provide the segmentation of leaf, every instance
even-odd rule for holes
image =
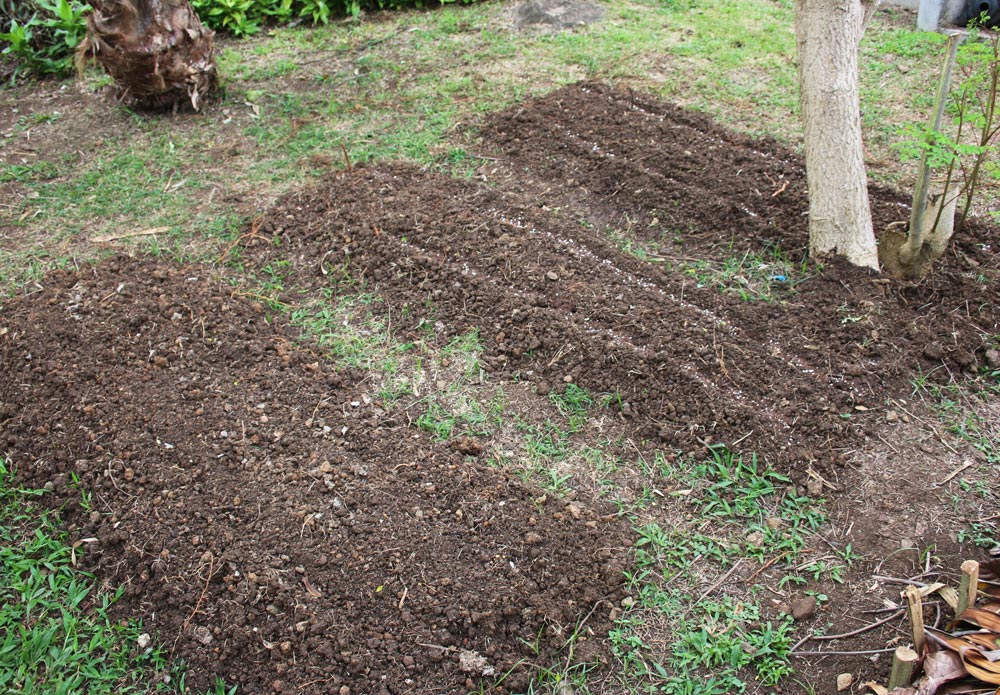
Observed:
[[[943,684],[966,676],[967,672],[958,653],[947,651],[936,651],[927,655],[924,661],[924,670],[925,676],[918,684],[916,695],[935,695]]]
[[[980,608],[973,607],[969,607],[958,616],[959,620],[971,623],[995,633],[1000,633],[1000,615]]]

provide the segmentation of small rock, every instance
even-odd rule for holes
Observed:
[[[1000,350],[994,349],[990,349],[985,352],[985,359],[988,366],[992,369],[1000,368]]]
[[[752,546],[758,548],[762,546],[764,541],[764,536],[761,531],[757,530],[749,534],[746,538],[747,543]]]
[[[558,281],[559,277],[557,273],[553,271],[548,271],[546,274],[547,279],[551,281]]]
[[[575,695],[575,690],[570,682],[565,680],[557,686],[554,692],[554,695]]]
[[[495,670],[485,657],[477,652],[468,650],[462,650],[459,654],[459,666],[463,672],[486,676],[494,675]]]
[[[450,441],[451,448],[461,454],[472,456],[479,456],[483,451],[483,447],[475,438],[468,436],[463,436]]]
[[[816,477],[810,475],[806,482],[806,488],[807,494],[811,497],[820,497],[823,493],[823,481]]]
[[[528,545],[536,545],[542,543],[542,536],[537,533],[533,532],[528,532],[524,537],[524,542]]]
[[[551,386],[545,381],[539,381],[536,385],[535,389],[537,394],[541,396],[547,396],[551,390]]]
[[[210,630],[204,626],[197,626],[193,632],[193,636],[197,641],[206,646],[212,643],[214,638]]]
[[[805,620],[815,615],[817,608],[817,600],[812,595],[804,598],[794,599],[790,602],[791,614],[794,620],[799,621]]]
[[[899,414],[896,412],[891,410],[886,413],[885,418],[886,422],[893,423],[899,421]]]
[[[139,635],[137,639],[137,645],[139,649],[145,649],[150,646],[151,642],[151,638],[148,633],[144,633]]]
[[[934,341],[925,346],[923,352],[923,356],[931,360],[940,361],[945,355],[945,351],[943,346],[939,341]]]
[[[852,674],[848,673],[843,673],[838,675],[836,681],[837,689],[838,693],[847,690],[854,683],[854,678]]]
[[[773,531],[781,528],[785,525],[785,521],[778,517],[769,517],[765,523],[768,529]]]

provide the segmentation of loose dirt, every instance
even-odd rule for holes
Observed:
[[[479,176],[462,182],[403,163],[359,167],[286,197],[252,221],[232,251],[243,267],[213,269],[121,257],[44,279],[41,291],[5,304],[0,322],[0,442],[26,484],[51,488],[50,504],[64,505],[73,538],[88,539],[83,563],[105,583],[126,586],[119,614],[139,618],[192,667],[191,684],[206,685],[216,673],[252,692],[460,693],[477,687],[483,676],[514,670],[504,687],[517,692],[534,663],[551,663],[580,624],[586,637],[577,659],[605,658],[609,615],[622,598],[629,529],[582,484],[571,501],[545,494],[485,464],[480,443],[435,442],[375,397],[370,374],[337,367],[277,315],[215,275],[258,272],[282,262],[288,304],[327,290],[335,298],[364,289],[378,297],[371,310],[401,339],[418,334],[435,345],[478,330],[488,381],[529,385],[539,399],[570,382],[612,399],[616,428],[645,451],[697,453],[716,442],[754,453],[807,490],[809,479],[822,478],[836,515],[828,536],[865,554],[827,609],[802,628],[850,629],[867,599],[859,594],[876,569],[917,574],[918,556],[891,556],[905,533],[922,546],[936,544],[943,565],[976,551],[958,546],[948,525],[918,523],[943,507],[927,481],[942,481],[956,464],[911,396],[915,377],[946,383],[977,374],[994,358],[989,341],[999,334],[996,228],[971,222],[932,278],[904,283],[831,261],[820,268],[806,261],[805,178],[801,160],[774,142],[754,141],[721,129],[701,116],[597,83],[582,83],[489,117],[483,125]],[[862,657],[798,666],[819,693],[831,691],[832,675],[852,668],[874,677],[887,669]],[[786,272],[766,271],[755,288],[726,277],[727,262],[774,257],[780,252]],[[905,200],[896,192],[872,188],[877,227],[906,217]],[[892,632],[868,632],[865,645],[884,646]],[[916,462],[908,457],[908,439],[926,450]],[[771,301],[745,301],[744,296],[766,292]]]

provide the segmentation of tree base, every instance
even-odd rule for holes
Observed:
[[[906,264],[901,260],[901,251],[907,242],[908,235],[890,228],[880,236],[878,243],[878,253],[879,261],[883,271],[899,278],[920,278],[925,276],[932,266],[933,260],[924,248],[920,249]]]
[[[186,0],[93,0],[94,11],[88,18],[88,34],[78,53],[84,61],[92,59],[101,65],[114,80],[120,102],[134,108],[153,111],[163,111],[189,107],[197,111],[217,87],[218,79],[211,31],[204,27]]]

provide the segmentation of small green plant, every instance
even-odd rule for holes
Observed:
[[[705,260],[688,263],[684,269],[687,274],[695,278],[699,286],[716,287],[721,291],[739,296],[744,301],[755,301],[774,302],[780,300],[783,292],[790,290],[811,277],[806,257],[796,263],[777,245],[769,244],[764,250],[757,252],[748,251],[731,255],[719,262]]]
[[[91,6],[76,0],[29,0],[18,12],[12,13],[8,26],[0,28],[7,30],[0,34],[0,44],[6,43],[3,53],[13,56],[20,64],[13,74],[14,79],[25,71],[40,75],[65,75],[72,71],[75,52],[86,32],[86,15]]]
[[[958,47],[956,61],[958,84],[951,88],[945,108],[953,121],[948,133],[943,128],[909,125],[903,128],[904,137],[896,147],[903,161],[925,158],[927,170],[942,172],[949,198],[960,198],[960,211],[956,220],[959,225],[967,218],[976,194],[986,176],[992,181],[1000,180],[1000,164],[996,157],[1000,135],[1000,116],[997,112],[997,99],[1000,88],[1000,39],[995,33],[981,33],[974,29]],[[943,205],[934,224],[935,228],[940,221]]]

